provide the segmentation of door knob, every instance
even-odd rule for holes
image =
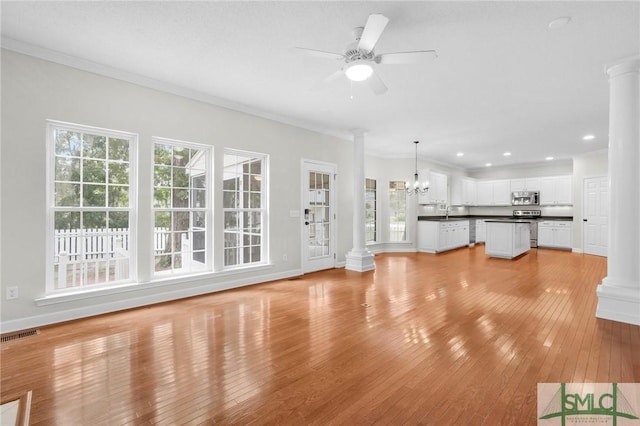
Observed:
[[[309,221],[305,221],[305,225],[309,225]]]
[[[585,218],[585,219],[582,220],[585,222],[587,222],[589,220]]]

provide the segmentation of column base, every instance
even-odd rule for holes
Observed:
[[[597,287],[598,303],[596,313],[596,317],[635,325],[640,325],[640,286],[624,287],[613,285],[608,277],[603,279],[602,284]]]
[[[346,264],[345,269],[360,272],[364,272],[372,270],[376,270],[375,269],[374,255],[369,251],[367,249],[361,250],[352,249],[349,253],[346,254]]]

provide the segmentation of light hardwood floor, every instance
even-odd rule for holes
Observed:
[[[596,286],[606,274],[606,258],[538,248],[514,261],[486,258],[483,245],[441,254],[388,254],[376,256],[376,271],[361,274],[340,269],[122,312],[42,328],[39,335],[2,343],[2,397],[32,390],[32,425],[209,424],[347,424],[518,425],[537,424],[536,387],[541,382],[640,382],[640,327],[595,318]]]

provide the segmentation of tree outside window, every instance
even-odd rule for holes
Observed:
[[[51,248],[49,289],[53,291],[91,286],[105,285],[130,281],[133,268],[133,258],[130,253],[134,235],[131,220],[132,211],[130,201],[134,196],[134,189],[131,177],[136,164],[131,158],[135,148],[136,136],[126,133],[49,121],[48,132],[50,166],[49,195],[51,213],[50,240]]]
[[[266,262],[264,252],[265,246],[265,231],[264,227],[266,208],[266,176],[265,172],[266,156],[238,151],[226,150],[224,157],[223,207],[224,223],[224,267],[233,267]]]
[[[210,270],[207,250],[209,230],[209,204],[208,184],[210,173],[210,147],[158,138],[154,138],[154,192],[153,199],[154,221],[154,270],[156,274],[185,274]]]

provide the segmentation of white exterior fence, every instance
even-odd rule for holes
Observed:
[[[56,288],[60,289],[79,286],[81,281],[86,284],[121,280],[129,277],[129,257],[130,237],[128,228],[101,228],[103,229],[67,230],[55,230],[54,237],[54,262],[58,265],[56,277]],[[166,233],[170,228],[154,228],[154,251],[164,251],[166,244]]]
[[[112,257],[118,247],[128,251],[129,249],[129,228],[113,228],[111,229],[103,228],[101,229],[85,229],[81,236],[81,230],[74,229],[64,230],[55,230],[54,235],[54,255],[56,258],[62,254],[68,256],[68,260],[80,260],[80,256],[84,256],[84,259],[106,259]],[[170,228],[154,228],[154,250],[159,251],[164,251],[166,242],[166,233]],[[119,240],[121,241],[120,245],[115,244]]]

